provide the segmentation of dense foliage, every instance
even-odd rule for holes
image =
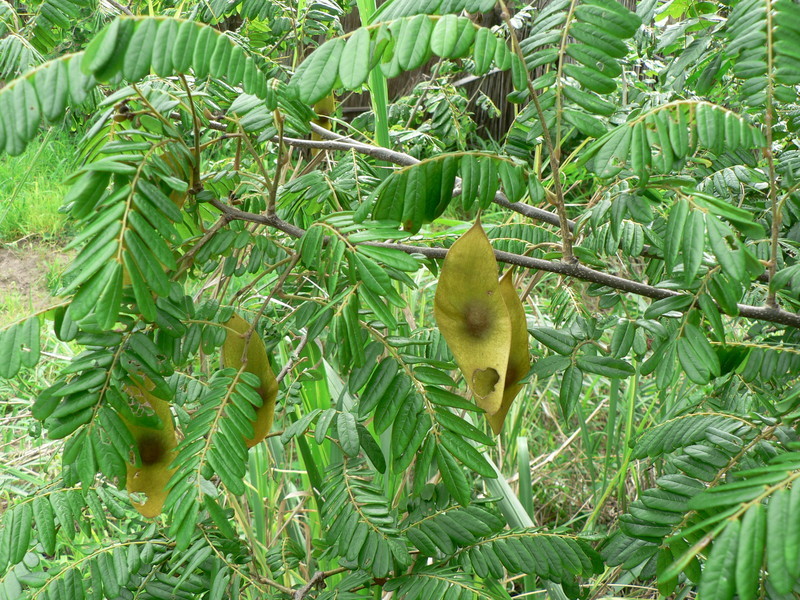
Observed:
[[[799,383],[800,105],[800,5],[791,0],[642,0],[631,10],[614,0],[554,0],[529,4],[487,0],[358,0],[155,2],[37,1],[23,7],[0,0],[0,149],[16,156],[49,124],[80,129],[79,164],[62,205],[75,226],[74,259],[61,277],[60,303],[0,331],[0,374],[33,414],[29,436],[58,458],[57,478],[45,483],[16,472],[0,496],[0,598],[305,598],[498,599],[539,592],[553,598],[699,594],[702,599],[790,598],[800,589]],[[514,114],[499,140],[487,134],[487,122]],[[389,95],[388,80],[416,81],[406,95]],[[502,94],[465,86],[499,80]],[[370,107],[349,112],[361,91]]]

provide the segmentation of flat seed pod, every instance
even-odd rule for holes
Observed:
[[[511,342],[512,328],[507,308],[499,289],[497,263],[491,246],[479,220],[449,250],[443,264],[435,296],[434,313],[437,324],[480,407],[489,415],[494,415],[501,407]]]
[[[126,390],[129,396],[142,404],[151,407],[162,422],[162,427],[158,429],[143,427],[129,423],[125,423],[137,443],[141,463],[140,467],[127,463],[127,489],[129,493],[142,493],[146,495],[146,502],[140,503],[132,500],[133,507],[144,516],[151,518],[159,515],[167,496],[167,484],[175,470],[169,468],[175,457],[175,449],[177,442],[173,420],[168,402],[156,397],[148,391],[136,386],[128,386]]]
[[[253,423],[254,437],[245,440],[248,448],[252,447],[261,442],[269,432],[272,426],[277,395],[279,387],[272,369],[269,360],[263,340],[254,331],[248,336],[252,329],[252,325],[235,312],[225,325],[228,330],[228,334],[222,347],[222,362],[223,368],[230,367],[240,369],[244,364],[244,371],[257,375],[261,379],[261,384],[257,390],[263,401],[262,405],[256,409],[256,419]]]
[[[523,386],[519,382],[527,373],[530,368],[531,361],[528,340],[527,321],[523,305],[514,288],[512,277],[513,269],[508,269],[499,282],[500,293],[505,303],[511,323],[511,336],[510,351],[506,374],[501,407],[495,414],[488,417],[493,432],[498,435],[502,429],[504,421],[513,401]]]

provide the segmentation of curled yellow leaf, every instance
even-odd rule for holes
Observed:
[[[490,416],[501,410],[512,335],[512,324],[498,281],[498,267],[491,245],[478,219],[475,225],[453,244],[444,260],[435,296],[434,313],[437,324],[480,407]]]
[[[512,276],[513,269],[508,269],[499,282],[500,293],[504,301],[508,312],[511,325],[510,353],[506,370],[506,374],[501,407],[494,415],[489,415],[488,419],[493,431],[496,435],[500,433],[506,417],[513,401],[523,386],[518,383],[528,372],[531,362],[528,341],[527,321],[523,305],[514,288]]]
[[[130,494],[144,494],[146,499],[143,503],[132,499],[132,504],[141,515],[151,518],[158,516],[161,512],[168,493],[167,484],[175,471],[170,466],[176,455],[177,440],[172,416],[168,402],[159,398],[138,386],[128,385],[126,390],[130,397],[142,404],[150,407],[160,419],[162,425],[160,429],[145,427],[130,423],[126,424],[136,443],[140,459],[140,465],[127,464],[127,489]]]
[[[228,330],[226,339],[223,344],[221,358],[223,368],[230,367],[254,374],[259,377],[261,384],[257,390],[263,401],[261,406],[256,409],[256,418],[253,423],[254,435],[250,438],[245,439],[248,448],[252,447],[261,442],[267,435],[272,427],[276,400],[279,386],[274,373],[271,367],[264,342],[253,329],[250,323],[240,316],[234,313],[225,325]]]

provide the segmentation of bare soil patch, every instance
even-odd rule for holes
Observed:
[[[54,246],[31,243],[25,245],[5,246],[0,245],[0,326],[7,322],[15,320],[28,313],[43,309],[55,302],[48,288],[48,283],[54,281],[63,270],[69,259],[69,254]]]

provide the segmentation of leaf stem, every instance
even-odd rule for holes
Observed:
[[[502,17],[508,28],[514,52],[521,62],[526,71],[527,87],[538,116],[548,154],[553,180],[555,195],[553,199],[559,219],[559,224],[561,229],[562,247],[562,257],[565,263],[575,263],[576,259],[573,253],[572,244],[572,235],[566,211],[563,188],[560,177],[559,149],[555,147],[551,133],[547,125],[544,113],[538,98],[538,94],[535,90],[525,63],[524,56],[512,24],[510,14],[504,1],[500,0],[500,4],[502,12]]]
[[[193,186],[199,186],[201,179],[200,169],[201,149],[199,122],[191,90],[185,77],[182,73],[179,77],[187,94],[187,98],[192,116],[194,144],[194,159],[193,170]]]
[[[771,249],[768,270],[771,281],[777,269],[779,242],[779,235],[782,217],[780,205],[777,198],[778,185],[772,148],[773,138],[774,102],[774,53],[772,2],[768,0],[766,13],[767,51],[767,77],[765,123],[765,132],[766,142],[764,151],[767,160],[769,175],[768,181],[769,185],[769,196],[771,212]],[[766,304],[773,308],[777,308],[776,293],[775,289],[769,289]]]

